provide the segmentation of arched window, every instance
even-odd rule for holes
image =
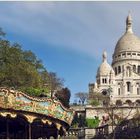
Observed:
[[[130,77],[130,74],[131,68],[128,66],[126,70],[126,76],[129,77]]]
[[[118,88],[118,95],[120,95],[120,88]]]
[[[107,79],[105,78],[103,78],[102,81],[103,85],[105,83],[107,83]]]
[[[140,106],[140,100],[136,100],[135,104],[136,102],[136,106]]]
[[[121,73],[121,68],[122,67],[118,66],[118,73]]]
[[[104,81],[105,79],[105,83],[107,83],[107,79],[105,77]]]
[[[131,84],[130,82],[126,82],[127,86],[127,92],[130,92],[130,88]]]
[[[137,95],[140,95],[140,91],[139,84],[138,82],[136,86],[137,88]]]
[[[126,102],[129,106],[132,105],[132,101],[130,100],[126,100]]]
[[[140,65],[138,65],[138,73],[140,73]]]
[[[121,100],[117,100],[116,103],[117,106],[122,106],[122,101]]]
[[[117,68],[115,66],[115,75],[117,75]]]
[[[137,95],[140,95],[139,88],[138,86],[137,89]]]
[[[136,72],[136,65],[133,65],[133,71]]]
[[[104,77],[102,80],[102,83],[104,83]]]

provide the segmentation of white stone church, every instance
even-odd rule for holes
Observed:
[[[96,82],[93,84],[89,84],[89,94],[93,94],[96,92],[101,93],[105,93],[104,91],[108,92],[109,91],[110,103],[111,104],[117,105],[118,104],[122,105],[126,103],[136,104],[140,104],[140,39],[133,33],[132,26],[132,19],[130,14],[129,14],[126,20],[126,31],[118,41],[115,48],[112,58],[113,58],[112,65],[108,64],[107,59],[107,54],[105,51],[103,54],[103,59],[101,64],[98,69],[96,77]],[[109,89],[110,89],[112,90],[108,90]]]

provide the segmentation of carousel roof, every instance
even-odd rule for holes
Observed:
[[[74,111],[64,107],[60,102],[54,99],[48,98],[38,98],[30,96],[22,92],[5,88],[0,88],[0,108],[7,109],[11,109],[17,111],[29,113],[33,113],[44,116],[61,121],[70,126],[74,115]]]

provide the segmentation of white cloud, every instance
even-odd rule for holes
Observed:
[[[95,57],[100,56],[103,50],[107,50],[109,53],[110,59],[113,52],[116,42],[125,30],[125,19],[129,10],[131,10],[133,16],[135,29],[138,30],[140,27],[140,21],[139,14],[140,10],[139,4],[140,2],[0,2],[0,20],[0,24],[3,25],[11,30],[11,32],[18,34],[22,34],[23,36],[27,36],[32,39],[38,40],[52,44],[58,47],[63,47],[84,53],[91,56]],[[140,30],[135,32],[140,35]]]

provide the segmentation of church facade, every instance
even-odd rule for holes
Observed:
[[[102,62],[97,71],[96,79],[96,83],[90,83],[89,86],[89,94],[100,93],[104,93],[109,91],[110,103],[110,104],[117,105],[122,105],[127,103],[130,104],[139,104],[140,102],[140,39],[133,33],[132,26],[132,19],[130,13],[127,17],[126,22],[126,31],[118,41],[115,48],[112,58],[113,58],[111,66],[107,61],[107,53],[103,51],[103,58]]]

